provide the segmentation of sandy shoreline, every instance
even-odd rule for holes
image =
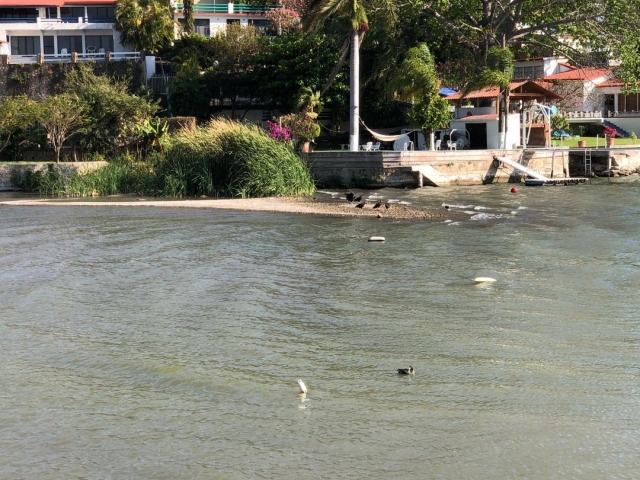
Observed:
[[[114,207],[149,207],[217,209],[247,211],[256,211],[313,215],[419,220],[443,220],[450,217],[450,212],[431,210],[394,203],[387,208],[383,205],[378,209],[373,209],[373,203],[366,204],[361,210],[345,200],[330,202],[300,197],[275,197],[244,199],[196,199],[156,200],[152,198],[124,196],[113,196],[91,201],[72,199],[45,199],[41,198],[27,199],[12,199],[0,201],[0,205],[7,206],[69,206]]]

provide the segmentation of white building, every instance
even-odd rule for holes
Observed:
[[[115,28],[115,8],[116,0],[3,0],[0,4],[0,55],[4,55],[8,63],[61,62],[90,60],[97,61],[139,58],[138,52],[127,52],[121,43],[119,34]]]
[[[234,24],[245,26],[254,26],[265,32],[268,30],[269,22],[265,17],[264,13],[273,8],[280,8],[279,6],[269,7],[258,6],[217,0],[202,0],[193,5],[194,13],[194,32],[207,37],[215,36],[216,34],[225,30],[227,25]],[[184,24],[183,3],[175,3],[175,19]]]

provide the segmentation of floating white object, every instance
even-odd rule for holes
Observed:
[[[385,241],[385,237],[375,236],[373,236],[369,238],[370,243],[371,242],[383,242]]]
[[[474,282],[479,283],[483,283],[487,282],[488,283],[497,281],[496,280],[496,279],[489,277],[476,277],[474,280]]]
[[[300,379],[298,379],[297,382],[299,386],[300,390],[300,392],[306,394],[307,392],[307,388],[303,381]]]

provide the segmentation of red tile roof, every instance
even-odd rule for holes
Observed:
[[[512,81],[510,84],[511,95],[520,97],[525,96],[527,92],[521,93],[514,91],[526,85],[528,90],[531,90],[531,94],[543,94],[547,97],[554,99],[561,99],[562,97],[548,90],[535,81],[529,80],[522,80],[518,81]],[[492,87],[486,87],[482,89],[470,92],[465,95],[464,96],[462,91],[445,97],[446,101],[453,100],[486,98],[497,98],[499,94],[499,87],[496,86]]]
[[[612,74],[610,70],[591,68],[578,68],[576,69],[543,77],[543,80],[549,81],[556,80],[592,80]]]

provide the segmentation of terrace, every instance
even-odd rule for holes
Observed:
[[[6,64],[57,63],[74,63],[92,61],[102,62],[140,59],[140,53],[127,51],[120,45],[115,28],[115,1],[105,0],[8,0],[0,8],[0,62]]]
[[[256,14],[260,15],[265,13],[270,10],[281,8],[280,6],[260,6],[244,4],[228,3],[219,4],[207,3],[205,4],[197,3],[193,6],[195,14],[201,13],[202,14],[220,13],[229,14]],[[176,13],[183,15],[183,3],[176,3]]]

